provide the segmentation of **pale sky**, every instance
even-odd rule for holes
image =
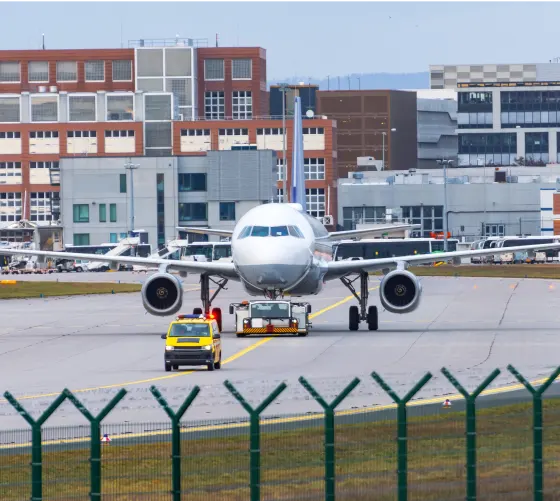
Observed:
[[[108,48],[121,46],[121,21],[124,46],[132,39],[186,37],[207,38],[213,47],[218,32],[221,46],[260,46],[267,49],[268,80],[303,75],[318,78],[356,73],[401,73],[427,71],[430,64],[521,63],[546,62],[560,55],[558,40],[558,20],[560,16],[560,3],[550,2],[226,2],[5,2],[1,1],[0,6],[2,25],[0,32],[0,49],[32,49],[41,47],[41,34],[45,32],[47,49],[77,48]]]

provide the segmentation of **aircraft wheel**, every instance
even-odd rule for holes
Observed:
[[[194,308],[193,310],[193,314],[198,314],[198,315],[202,314],[202,308]]]
[[[377,306],[370,306],[368,309],[368,317],[367,315],[368,328],[369,330],[374,331],[378,330],[378,311]]]
[[[358,306],[351,306],[349,309],[349,330],[353,331],[357,331],[359,328],[360,319],[359,318],[359,311]]]
[[[219,330],[221,333],[222,331],[222,312],[220,308],[214,308],[211,313],[215,318],[218,324]]]

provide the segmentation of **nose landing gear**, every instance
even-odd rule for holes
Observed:
[[[222,331],[222,313],[220,308],[213,308],[211,312],[210,311],[212,302],[223,288],[224,289],[229,279],[224,278],[218,281],[212,280],[208,274],[201,274],[200,278],[201,288],[201,301],[203,305],[203,308],[193,308],[193,314],[203,314],[203,310],[206,315],[210,313],[214,316],[218,324],[220,332]],[[215,290],[211,298],[210,295],[210,280],[218,286],[217,290]]]
[[[361,321],[366,321],[368,326],[368,330],[373,331],[378,330],[378,310],[377,306],[368,306],[369,289],[368,288],[369,276],[367,272],[360,272],[359,276],[351,280],[345,277],[340,279],[345,286],[349,289],[359,302],[359,306],[352,305],[349,309],[349,330],[356,331],[359,329],[359,325]],[[360,291],[359,296],[352,284],[360,277]]]

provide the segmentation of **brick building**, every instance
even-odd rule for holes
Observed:
[[[123,157],[123,173],[127,157],[144,156],[203,155],[210,148],[220,150],[252,145],[258,149],[276,149],[282,163],[282,120],[270,120],[268,94],[266,90],[266,51],[261,48],[237,48],[208,47],[204,40],[136,41],[128,49],[99,49],[0,51],[0,227],[23,219],[45,224],[60,219],[60,158],[92,156]],[[336,182],[333,163],[336,156],[335,135],[336,123],[331,120],[304,120],[305,154],[310,212],[318,217],[336,213]],[[291,169],[291,121],[287,125],[287,168]]]

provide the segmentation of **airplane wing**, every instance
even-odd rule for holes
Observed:
[[[176,227],[177,230],[190,232],[191,233],[206,235],[212,235],[226,237],[231,237],[233,233],[233,230],[228,230],[214,229],[195,227]]]
[[[409,265],[429,264],[435,262],[453,260],[463,257],[493,255],[522,251],[541,251],[553,249],[560,249],[560,243],[545,244],[486,249],[445,252],[434,254],[423,254],[376,259],[358,260],[349,260],[331,261],[327,263],[327,270],[324,280],[330,280],[342,277],[348,274],[357,273],[364,271],[368,272],[397,267],[401,263]]]
[[[392,231],[412,229],[421,227],[421,225],[415,224],[416,225],[408,224],[390,224],[392,225],[380,226],[373,228],[330,232],[327,236],[318,238],[318,240],[336,240],[357,237],[361,237],[369,235],[375,235],[381,233],[391,232]]]
[[[0,248],[0,255],[13,255],[34,256],[57,259],[75,259],[96,262],[108,262],[112,264],[125,264],[155,266],[165,265],[168,270],[172,270],[183,271],[197,274],[204,273],[235,279],[239,278],[233,262],[204,262],[173,260],[157,258],[151,258],[124,256],[111,256],[100,254],[91,254],[68,252],[59,252],[28,250],[20,250]]]

